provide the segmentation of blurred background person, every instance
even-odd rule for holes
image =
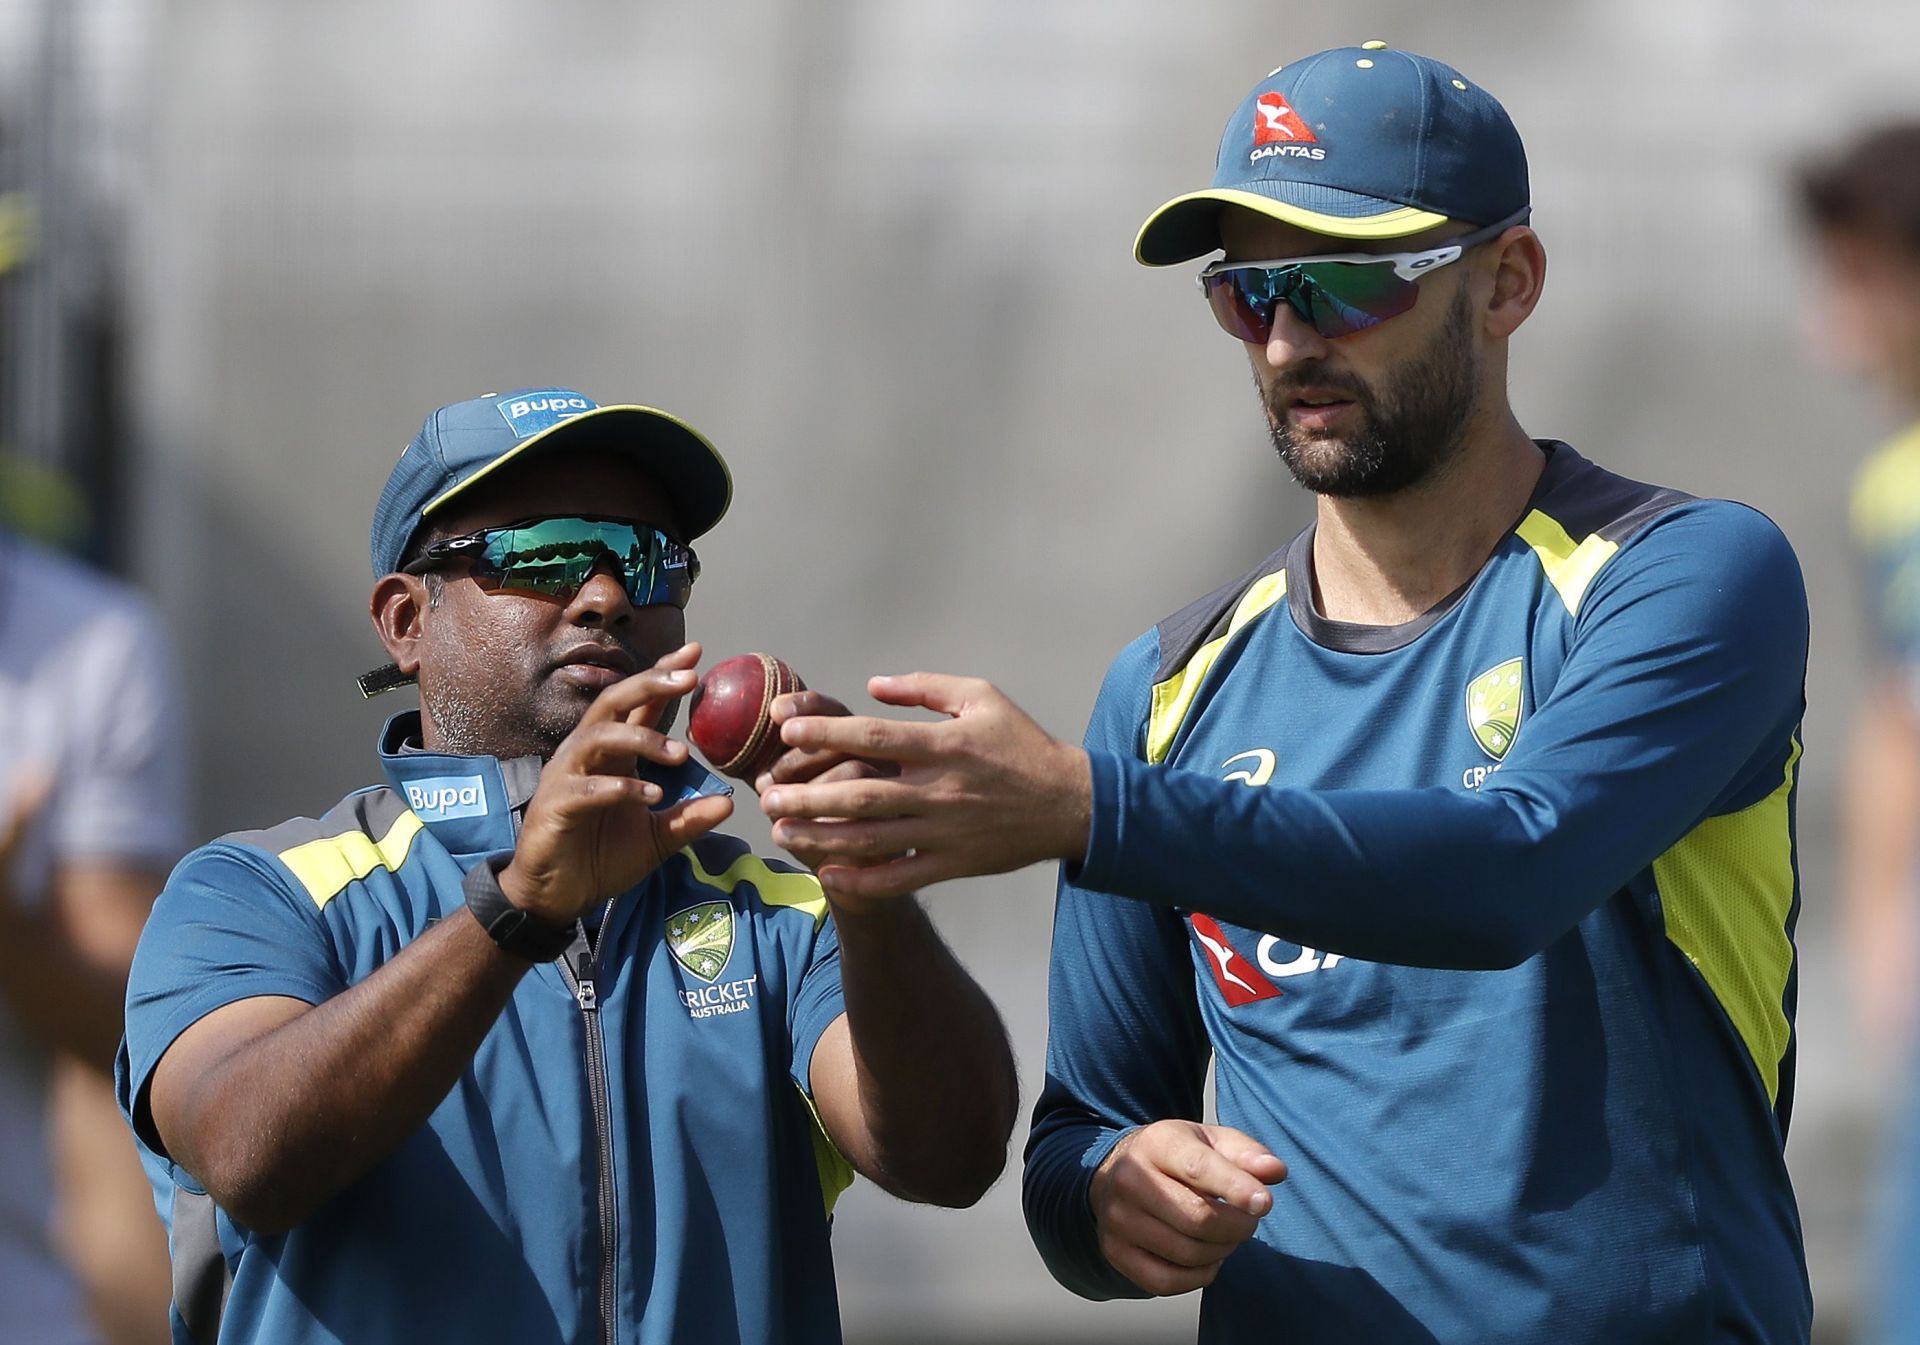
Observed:
[[[8,797],[0,832],[0,1155],[8,1175],[0,1185],[0,1341],[61,1344],[101,1340],[87,1325],[83,1299],[92,1299],[109,1341],[165,1340],[164,1241],[136,1180],[139,1170],[112,1103],[109,1079],[120,1034],[128,966],[142,925],[169,863],[182,849],[185,766],[165,637],[148,604],[122,585],[9,531],[0,533],[0,773]],[[66,1180],[63,1240],[94,1272],[85,1295],[60,1261],[54,1234],[54,1150]]]
[[[0,0],[0,386],[0,843],[0,1236],[0,1343],[89,1341],[141,1345],[166,1341],[169,1286],[164,1232],[111,1093],[111,1071],[132,947],[168,865],[184,848],[192,799],[165,623],[148,601],[108,574],[135,566],[128,522],[134,499],[124,470],[133,440],[122,416],[124,310],[117,207],[126,197],[122,145],[142,93],[135,78],[148,0]]]
[[[1850,980],[1858,1026],[1873,1058],[1915,1087],[1911,1063],[1920,961],[1920,764],[1920,121],[1882,125],[1803,172],[1799,191],[1821,271],[1816,301],[1809,306],[1809,337],[1816,353],[1868,387],[1898,431],[1863,464],[1854,478],[1850,514],[1871,640],[1867,683],[1854,716],[1842,779],[1841,854],[1843,928],[1853,973]],[[1876,1340],[1920,1342],[1920,1105],[1892,1118],[1893,1165],[1881,1190],[1883,1235],[1867,1299]]]

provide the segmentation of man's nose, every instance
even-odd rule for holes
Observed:
[[[1264,348],[1264,358],[1272,369],[1279,371],[1325,358],[1331,350],[1330,341],[1296,313],[1289,304],[1282,302],[1275,305],[1271,332]]]
[[[592,571],[569,602],[566,615],[574,624],[585,627],[617,627],[631,620],[634,610],[618,571],[610,566],[601,566]]]

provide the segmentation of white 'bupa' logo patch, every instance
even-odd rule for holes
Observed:
[[[486,815],[489,810],[484,781],[480,775],[457,777],[434,777],[409,782],[404,786],[408,806],[424,821],[443,821],[459,818]]]

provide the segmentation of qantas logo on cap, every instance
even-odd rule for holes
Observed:
[[[1279,143],[1316,144],[1318,139],[1282,95],[1276,92],[1261,94],[1257,100],[1254,142],[1256,146]]]
[[[1283,993],[1229,944],[1220,926],[1208,916],[1193,913],[1188,919],[1207,957],[1210,969],[1229,1007],[1237,1007],[1256,1001],[1278,996]]]

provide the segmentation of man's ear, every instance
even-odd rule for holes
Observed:
[[[1496,255],[1487,313],[1487,334],[1497,340],[1511,336],[1531,314],[1541,298],[1546,275],[1546,254],[1538,236],[1531,228],[1517,224],[1506,231],[1490,248]]]
[[[424,626],[431,604],[425,580],[413,575],[390,573],[377,581],[370,600],[370,618],[391,660],[402,673],[411,676],[417,675],[420,664],[418,647],[424,636]]]

